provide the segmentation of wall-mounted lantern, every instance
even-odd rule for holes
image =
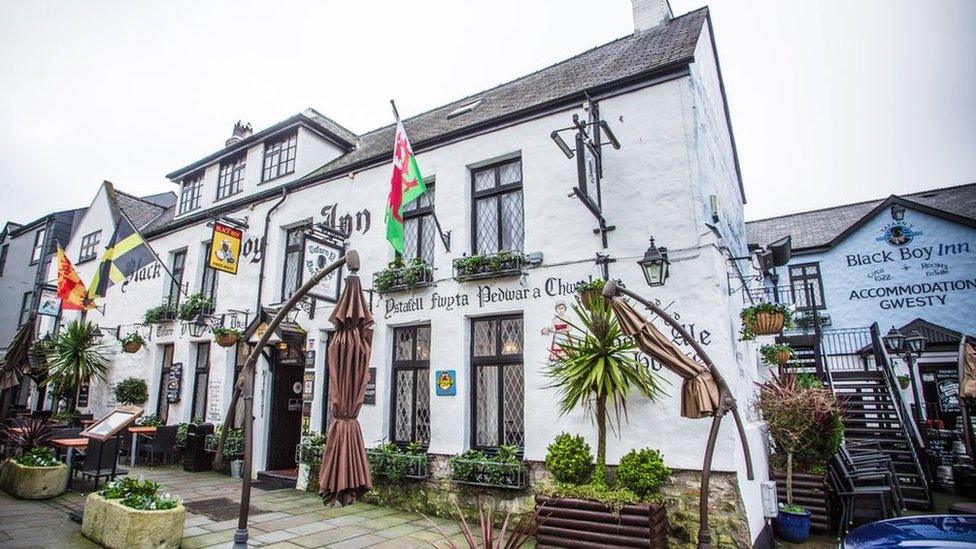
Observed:
[[[650,246],[646,251],[643,258],[638,261],[648,285],[652,287],[663,286],[669,274],[669,267],[670,263],[667,257],[667,248],[663,247],[656,247],[653,236],[650,240]]]

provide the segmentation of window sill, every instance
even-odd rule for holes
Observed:
[[[213,201],[213,205],[218,203],[234,197],[238,195],[243,194],[243,189],[242,189],[234,193],[226,195],[222,197],[218,197]]]
[[[291,172],[280,174],[274,177],[268,179],[264,179],[258,183],[259,186],[268,183],[287,177],[296,173],[294,169]]]
[[[95,255],[84,259],[80,258],[76,261],[75,266],[78,266],[83,264],[88,263],[97,259],[97,255]]]

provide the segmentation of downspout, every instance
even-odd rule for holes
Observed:
[[[287,187],[283,185],[282,189],[281,198],[270,208],[266,214],[261,245],[261,259],[259,269],[259,275],[255,314],[256,318],[260,316],[262,304],[263,284],[265,276],[265,264],[267,257],[266,253],[267,249],[267,242],[271,216],[286,199],[288,192]]]

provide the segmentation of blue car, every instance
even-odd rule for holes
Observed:
[[[849,533],[843,543],[845,549],[909,548],[934,549],[968,548],[976,549],[976,515],[929,515],[905,517],[884,520],[860,526]]]

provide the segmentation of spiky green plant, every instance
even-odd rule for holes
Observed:
[[[633,391],[653,401],[663,393],[661,386],[664,379],[636,360],[637,347],[632,338],[625,337],[606,300],[599,300],[587,308],[577,299],[573,306],[576,318],[568,323],[571,329],[568,337],[559,344],[564,356],[549,365],[546,373],[552,380],[549,387],[558,388],[560,413],[564,415],[579,407],[596,422],[598,434],[596,464],[593,482],[602,485],[606,484],[606,435],[608,423],[615,432],[626,418],[628,397]]]
[[[67,400],[69,411],[75,411],[77,390],[81,385],[94,379],[104,381],[110,364],[101,345],[95,344],[94,337],[95,325],[88,321],[76,320],[70,322],[55,336],[48,354],[48,378],[46,382],[56,388],[59,395]]]

